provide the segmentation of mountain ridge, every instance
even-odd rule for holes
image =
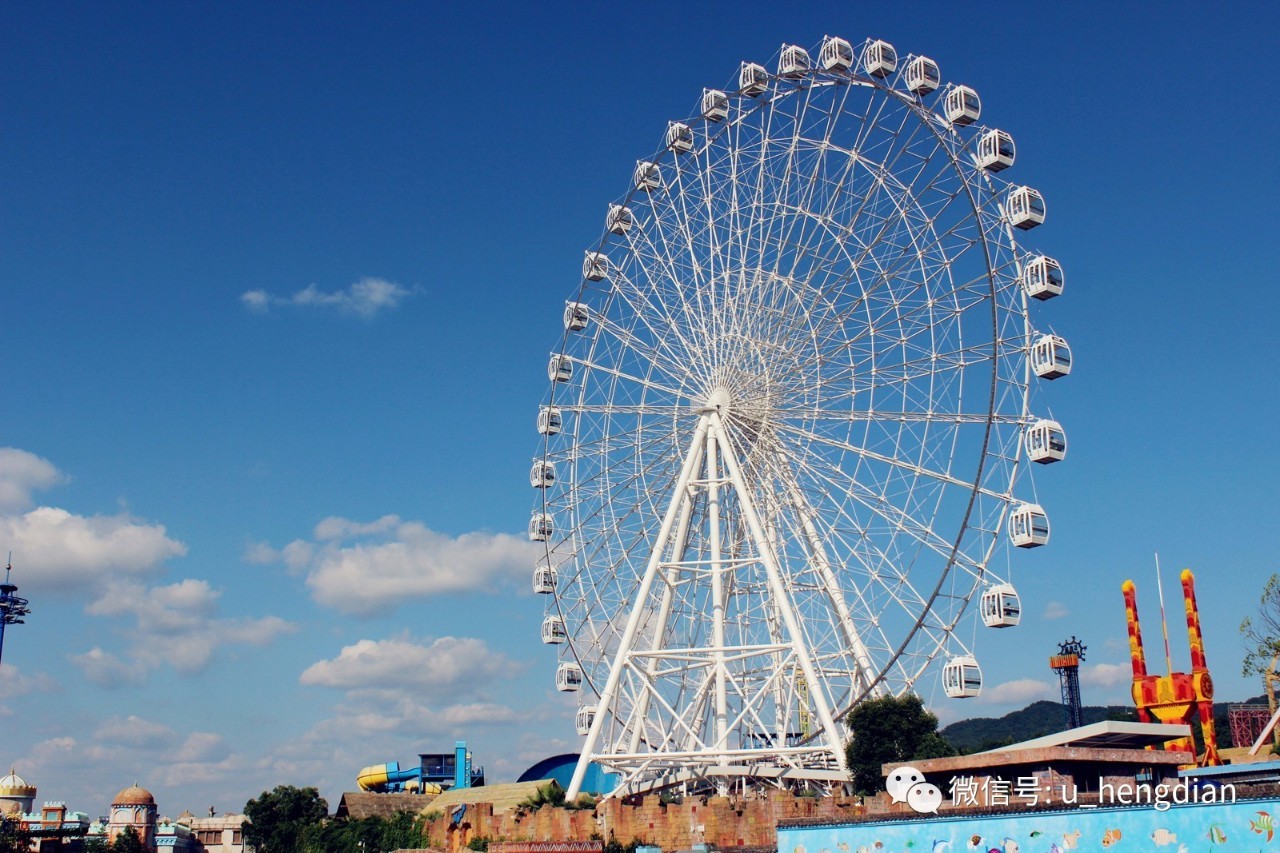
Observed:
[[[998,717],[980,717],[957,721],[940,729],[940,734],[961,753],[978,752],[1032,739],[1064,730],[1066,713],[1062,703],[1039,699],[1023,708]],[[1127,705],[1082,706],[1082,718],[1085,725],[1107,720],[1137,721],[1136,709]],[[1214,704],[1214,718],[1220,749],[1233,746],[1228,719],[1228,706],[1242,704],[1266,704],[1265,695],[1238,702],[1219,702]],[[1198,726],[1193,726],[1193,731],[1198,736]]]

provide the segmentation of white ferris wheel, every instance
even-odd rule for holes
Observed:
[[[669,124],[659,151],[636,164],[629,190],[604,212],[602,237],[585,255],[580,285],[565,306],[562,336],[548,363],[549,390],[538,413],[539,451],[529,475],[538,496],[528,535],[546,548],[532,581],[547,603],[541,638],[559,649],[557,688],[580,696],[576,730],[587,739],[568,795],[576,797],[590,760],[620,774],[620,793],[691,780],[845,780],[842,717],[860,698],[911,691],[940,659],[943,691],[952,698],[978,695],[982,675],[972,647],[978,621],[995,628],[1017,625],[1021,606],[1009,576],[1011,548],[1047,544],[1049,520],[1039,504],[1018,499],[1030,462],[1051,463],[1066,456],[1064,429],[1031,411],[1033,385],[1069,374],[1072,354],[1063,338],[1035,331],[1031,307],[1063,292],[1063,272],[1057,261],[1018,245],[1023,234],[1045,220],[1045,202],[1038,191],[1005,180],[1016,153],[1010,133],[980,126],[981,100],[968,86],[943,83],[936,63],[924,56],[899,57],[889,43],[826,38],[816,54],[784,44],[773,68],[743,62],[734,89],[704,91],[696,116]]]

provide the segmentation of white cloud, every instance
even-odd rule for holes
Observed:
[[[16,566],[15,580],[26,590],[76,591],[97,580],[105,571],[134,576],[153,571],[166,560],[186,554],[186,545],[168,536],[165,526],[145,523],[126,514],[82,516],[53,506],[34,506],[33,492],[67,482],[69,478],[49,461],[24,450],[10,447],[0,448],[0,541],[13,553]]]
[[[127,662],[97,646],[82,654],[69,656],[70,661],[79,669],[86,680],[101,687],[112,688],[141,684],[146,678],[146,668],[135,662]]]
[[[137,575],[154,571],[164,560],[185,555],[187,550],[183,543],[168,537],[165,526],[142,523],[127,515],[101,516],[80,516],[55,507],[38,507],[20,515],[0,516],[0,540],[10,544],[24,588],[74,590],[96,580],[106,571]]]
[[[122,718],[118,717],[109,719],[100,724],[93,735],[94,743],[117,745],[135,748],[153,746],[159,748],[171,747],[179,741],[179,735],[174,730],[162,724],[146,720],[135,715]]]
[[[300,683],[344,691],[330,713],[299,737],[277,745],[259,764],[260,775],[289,779],[305,778],[327,790],[348,790],[351,771],[375,760],[388,760],[426,744],[447,744],[465,737],[491,770],[500,763],[500,751],[485,752],[482,743],[500,744],[517,723],[526,732],[545,716],[535,697],[523,696],[517,709],[494,699],[509,695],[511,679],[518,673],[518,665],[477,638],[451,637],[423,640],[401,636],[382,640],[364,639],[343,648],[335,658],[318,661],[300,674]],[[562,731],[566,720],[557,709],[555,719]]]
[[[7,663],[0,663],[0,696],[7,700],[35,692],[48,693],[58,691],[59,683],[49,675],[42,673],[31,675],[24,674],[14,665]],[[0,706],[0,716],[8,716],[11,710],[4,706]]]
[[[217,734],[206,732],[181,733],[166,725],[133,715],[107,720],[81,742],[71,737],[58,737],[34,744],[26,756],[18,757],[15,763],[29,780],[45,780],[42,789],[55,780],[63,780],[59,788],[60,795],[90,811],[107,806],[113,793],[135,780],[154,791],[163,808],[179,808],[170,791],[158,790],[156,786],[192,789],[188,786],[199,785],[203,791],[216,784],[242,798],[246,775],[252,764],[244,756],[234,754]]]
[[[246,546],[242,558],[246,562],[252,564],[268,564],[280,561],[282,557],[281,553],[265,542],[251,542]]]
[[[53,485],[66,479],[51,463],[30,453],[12,448],[0,448],[0,541],[12,548],[19,567],[14,579],[26,591],[52,590],[90,595],[86,613],[96,616],[133,618],[133,625],[122,632],[132,647],[126,657],[98,646],[69,658],[89,682],[106,687],[133,686],[144,681],[148,672],[166,664],[183,673],[195,673],[207,666],[217,648],[232,644],[265,645],[294,627],[280,618],[217,618],[219,593],[204,580],[186,579],[168,585],[146,586],[135,577],[160,570],[164,561],[187,554],[186,545],[168,536],[165,526],[141,522],[125,514],[82,516],[57,507],[39,506],[22,512],[34,489]]]
[[[320,291],[314,283],[288,296],[277,296],[260,289],[248,291],[241,295],[241,302],[250,310],[264,314],[273,306],[288,306],[330,308],[372,319],[379,312],[396,308],[402,300],[411,294],[410,290],[396,283],[379,278],[365,277],[354,283],[344,290],[329,292]]]
[[[1055,601],[1050,601],[1047,604],[1042,618],[1046,620],[1054,620],[1066,617],[1070,612],[1062,603]]]
[[[32,493],[67,481],[67,477],[49,461],[26,451],[10,447],[2,447],[0,451],[0,512],[17,512],[29,508],[33,502]]]
[[[189,734],[180,747],[174,752],[173,757],[176,762],[186,763],[216,761],[225,760],[231,753],[220,734],[208,732],[194,732]]]
[[[85,609],[89,614],[107,617],[131,617],[134,623],[122,632],[130,640],[132,663],[127,663],[99,649],[71,659],[95,683],[122,680],[126,683],[137,683],[142,674],[166,664],[184,675],[204,670],[219,647],[242,644],[264,647],[282,634],[295,630],[295,626],[276,616],[217,618],[220,593],[203,580],[185,579],[174,584],[148,587],[132,582],[118,582],[107,589]]]
[[[426,646],[403,637],[378,641],[363,639],[342,649],[337,658],[319,661],[306,669],[299,678],[302,684],[348,690],[384,689],[396,692],[411,688],[414,694],[451,698],[474,692],[501,677],[515,672],[517,666],[503,655],[490,649],[483,640],[471,638],[440,637]]]
[[[1116,664],[1098,663],[1096,664],[1082,664],[1080,674],[1080,679],[1082,684],[1099,687],[1111,687],[1132,682],[1132,667],[1128,664]]]
[[[245,292],[240,298],[243,304],[251,310],[258,312],[267,312],[271,299],[265,291],[260,289]]]
[[[388,610],[410,598],[493,589],[501,581],[525,577],[536,559],[536,548],[520,536],[482,532],[468,533],[455,537],[432,531],[418,522],[406,522],[391,514],[368,524],[337,517],[326,518],[315,527],[316,542],[296,540],[276,553],[264,544],[253,547],[252,557],[259,559],[275,553],[293,571],[303,573],[315,601],[347,613],[366,615]]]
[[[518,709],[494,700],[496,696],[510,695],[510,679],[518,673],[518,665],[476,638],[454,637],[420,640],[404,636],[382,640],[364,639],[343,648],[337,657],[312,664],[299,678],[302,684],[343,690],[343,695],[328,715],[298,737],[276,745],[256,766],[257,775],[283,779],[306,779],[326,790],[348,790],[353,770],[377,760],[402,759],[423,744],[447,745],[464,737],[490,771],[501,766],[512,778],[527,765],[513,766],[499,747],[517,726],[526,733],[552,715],[559,731],[567,725],[563,711],[537,704],[541,696],[522,696]]]
[[[402,523],[399,516],[391,514],[382,517],[372,522],[364,523],[356,522],[336,516],[327,517],[314,527],[314,535],[317,540],[325,540],[346,539],[385,533],[393,530]]]
[[[1032,679],[1019,679],[1000,684],[983,690],[978,699],[982,704],[1025,704],[1036,700],[1053,698],[1058,687],[1048,682]]]

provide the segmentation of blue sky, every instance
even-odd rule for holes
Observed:
[[[162,812],[230,810],[277,783],[317,784],[333,804],[362,766],[469,743],[494,780],[510,779],[540,757],[573,748],[572,705],[552,689],[553,657],[536,639],[542,609],[528,589],[527,474],[547,352],[606,203],[624,191],[634,161],[656,149],[667,120],[691,114],[703,86],[725,86],[743,58],[769,63],[781,43],[876,37],[937,59],[945,77],[978,89],[986,119],[1016,136],[1018,177],[1045,193],[1050,215],[1036,242],[1066,266],[1068,294],[1052,304],[1052,325],[1073,343],[1076,370],[1046,395],[1071,436],[1070,458],[1036,480],[1055,527],[1051,546],[1020,556],[1015,576],[1029,616],[1015,636],[983,647],[988,695],[960,706],[921,686],[944,720],[995,714],[1057,691],[1045,658],[1070,633],[1089,644],[1085,701],[1122,701],[1127,693],[1121,580],[1135,577],[1150,644],[1157,638],[1151,552],[1159,549],[1172,591],[1177,567],[1196,569],[1210,665],[1223,698],[1260,692],[1240,677],[1237,626],[1277,563],[1275,318],[1279,103],[1270,87],[1279,13],[1275,4],[807,4],[604,4],[583,8],[494,4],[9,4],[0,9],[0,316],[3,320],[0,550],[14,549],[15,579],[34,614],[7,636],[0,686],[1,758],[53,797],[96,815],[134,779],[157,793]],[[1175,665],[1187,659],[1174,624]]]

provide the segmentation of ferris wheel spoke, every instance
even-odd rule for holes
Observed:
[[[625,311],[618,311],[632,320],[633,326],[627,327],[613,319],[607,311],[599,316],[600,330],[596,337],[597,342],[618,347],[642,361],[645,356],[652,356],[650,367],[675,379],[686,374],[694,359],[690,335],[684,330],[681,321],[666,313],[659,313],[651,309],[654,294],[646,294],[642,288],[634,285],[621,271],[615,275],[616,298],[625,304]],[[658,314],[655,321],[650,314]]]
[[[677,343],[675,348],[664,339],[641,338],[632,330],[625,328],[606,317],[600,317],[600,337],[608,340],[612,347],[609,351],[613,357],[612,361],[624,364],[645,364],[654,372],[661,374],[666,381],[677,383],[688,378],[688,355]],[[653,385],[661,390],[665,386]]]
[[[807,422],[827,421],[840,423],[893,422],[923,422],[952,425],[969,424],[984,425],[990,421],[1004,425],[1022,426],[1028,422],[1028,418],[1020,414],[1007,414],[998,412],[990,415],[981,413],[880,410],[836,410],[825,408],[821,409],[788,410],[785,415],[789,420]]]
[[[939,536],[929,527],[915,520],[909,512],[890,503],[886,495],[877,494],[856,481],[844,486],[847,490],[847,496],[866,511],[890,525],[896,534],[904,535],[912,542],[946,561],[961,567],[968,562],[967,555],[954,549],[952,544]],[[894,589],[911,589],[911,601],[927,607],[928,599],[916,592],[911,585],[905,570],[898,567],[896,560],[885,559],[873,570],[878,574],[883,572],[883,567],[888,566],[894,578]],[[830,471],[823,470],[822,466],[814,466],[809,469],[810,475],[823,481],[829,486],[837,482]],[[856,548],[853,553],[860,553]]]
[[[912,632],[918,629],[920,622],[928,608],[926,600],[914,591],[906,575],[888,555],[882,552],[870,557],[862,555],[862,549],[869,546],[865,528],[855,522],[855,529],[859,530],[857,546],[847,542],[843,552],[864,565],[867,577],[888,595],[904,613],[908,614],[914,622]],[[861,612],[868,613],[883,613],[883,604],[871,602]],[[831,484],[838,482],[838,477],[810,471],[810,480],[815,476],[820,480],[827,478]],[[885,509],[872,505],[872,511],[886,516],[890,515]],[[865,587],[856,594],[864,601],[870,587]],[[901,517],[890,516],[890,523],[900,527]],[[876,579],[886,574],[892,578],[891,584]],[[838,485],[841,490],[847,487]],[[857,495],[848,495],[856,499]],[[835,529],[828,527],[829,532]]]
[[[675,339],[675,347],[669,347],[667,354],[673,364],[690,364],[699,350],[697,327],[691,324],[699,318],[679,285],[684,278],[674,269],[671,259],[652,239],[651,231],[658,230],[660,240],[664,240],[660,218],[655,216],[643,227],[633,229],[635,235],[628,234],[632,255],[644,274],[643,280],[634,280],[626,268],[620,268],[616,276],[619,291],[632,306],[634,316],[639,322],[643,322],[654,339],[664,340],[669,336]],[[654,271],[661,271],[661,275],[655,276]]]
[[[973,483],[938,470],[925,467],[880,453],[864,446],[859,446],[824,435],[794,424],[783,422],[776,425],[778,430],[800,440],[830,447],[873,460],[886,466],[922,476],[952,486],[967,490],[976,488]],[[979,486],[975,489],[981,494],[1002,500],[1007,499],[1006,495]]]
[[[926,218],[927,231],[932,237],[931,243],[915,252],[899,251],[895,266],[882,269],[870,284],[861,286],[852,302],[831,320],[832,328],[842,328],[855,314],[863,309],[863,303],[871,300],[909,267],[918,264],[921,257],[937,256],[938,275],[950,270],[965,252],[979,241],[980,237],[965,238],[956,233],[964,221],[959,218],[940,233],[934,226],[958,198],[966,198],[960,189],[940,193],[943,199],[941,205]],[[837,239],[833,245],[833,249],[840,249],[846,258],[850,269],[860,270],[873,248],[880,247],[883,252],[884,243],[880,242],[890,225],[899,223],[907,208],[901,205],[895,205],[895,217],[884,217],[880,232],[872,240],[855,240],[855,245],[862,246],[860,255],[848,256],[845,241]],[[924,191],[933,191],[935,182],[942,179],[944,172],[937,172],[931,178]],[[929,246],[940,247],[945,242],[950,243],[948,251],[929,250]],[[867,322],[867,329],[876,329],[875,321]],[[928,282],[931,278],[926,276],[923,281]]]
[[[643,377],[629,372],[622,368],[604,363],[596,363],[571,356],[567,357],[574,363],[593,372],[607,375],[631,384],[653,390],[657,390],[674,397],[679,396],[679,391],[648,377]]]

